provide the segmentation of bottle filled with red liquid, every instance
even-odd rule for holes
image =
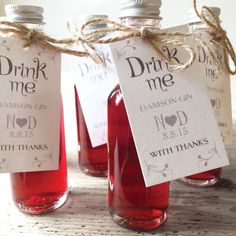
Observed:
[[[167,217],[169,186],[168,182],[149,187],[147,188],[145,185],[135,145],[125,107],[122,92],[118,84],[111,93],[108,99],[108,136],[109,190],[109,210],[112,217],[115,222],[124,227],[142,231],[151,230],[160,226],[165,221]],[[121,20],[122,24],[132,27],[144,27],[157,28],[159,24],[159,17],[161,1],[157,0],[137,2],[129,0],[121,1]]]
[[[218,184],[220,180],[220,176],[222,169],[223,168],[219,168],[215,169],[185,177],[183,180],[187,183],[193,186],[200,187],[206,187],[213,186]],[[196,14],[194,10],[190,10],[192,11],[189,11],[189,29],[190,33],[196,34],[207,33],[209,32],[209,29],[206,24],[202,23],[201,20]],[[215,18],[220,22],[220,8],[214,7],[210,7],[211,12],[213,13]],[[210,78],[204,78],[207,80]]]
[[[61,206],[66,200],[68,192],[67,189],[67,170],[66,157],[65,138],[64,131],[63,108],[62,100],[61,99],[60,110],[60,132],[59,169],[51,171],[22,172],[18,173],[11,173],[11,183],[13,199],[15,204],[22,212],[30,214],[40,214],[48,212],[53,210]],[[43,24],[42,20],[43,8],[37,6],[19,5],[7,5],[5,8],[7,16],[7,20],[20,23],[25,24],[33,29],[41,30]]]
[[[76,114],[77,130],[77,149],[79,154],[80,148],[80,143],[79,128],[79,106],[78,108],[79,104],[79,99],[77,91],[76,86],[74,86],[75,100],[75,106]]]
[[[77,122],[78,144],[78,159],[80,168],[82,172],[88,175],[99,177],[107,177],[107,144],[102,145],[94,147],[92,146],[90,138],[86,124],[83,113],[79,98],[79,94],[75,85],[75,96],[76,110]],[[91,15],[87,16],[81,16],[81,24],[86,20],[93,19],[91,18],[97,17],[106,19],[108,17],[105,15]],[[97,29],[105,26],[102,24],[91,24],[88,30]],[[96,99],[95,97],[90,99]]]

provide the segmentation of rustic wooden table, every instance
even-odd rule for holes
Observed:
[[[79,172],[77,162],[77,158],[75,154],[69,154],[68,162],[69,180],[70,187],[68,200],[61,208],[53,212],[39,216],[32,216],[23,214],[17,210],[11,200],[11,196],[9,188],[9,183],[8,174],[0,174],[0,236],[15,236],[22,235],[39,236],[54,235],[73,236],[84,235],[88,236],[99,235],[117,236],[122,235],[126,236],[133,235],[173,235],[184,236],[201,235],[218,236],[222,235],[227,236],[232,235],[236,236],[236,108],[236,97],[234,93],[233,101],[234,133],[234,144],[227,150],[231,165],[223,169],[222,180],[219,186],[208,188],[194,188],[186,185],[178,181],[172,181],[170,193],[170,205],[168,217],[168,221],[160,228],[152,232],[140,233],[128,230],[120,227],[114,223],[109,215],[107,208],[107,183],[106,179],[95,178],[86,176]],[[233,88],[235,92],[236,82],[234,82]]]

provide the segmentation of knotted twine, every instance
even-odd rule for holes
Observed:
[[[176,32],[163,32],[147,28],[138,28],[128,27],[107,19],[96,18],[89,20],[82,25],[80,35],[72,38],[59,40],[48,36],[43,32],[31,29],[22,24],[5,21],[0,21],[0,32],[16,36],[24,41],[23,47],[29,47],[31,44],[36,43],[48,49],[51,49],[61,53],[64,53],[81,57],[90,57],[97,62],[101,61],[101,59],[97,53],[93,44],[97,43],[100,44],[107,44],[123,40],[129,38],[136,37],[143,38],[149,41],[152,46],[169,65],[171,67],[176,70],[182,70],[190,67],[196,58],[196,54],[193,48],[185,42],[185,39],[192,37],[201,43],[213,59],[213,61],[216,61],[216,57],[205,42],[196,36],[188,33]],[[201,13],[197,12],[196,0],[194,0],[194,8],[197,14],[204,23],[208,25],[210,29],[210,33],[213,37],[213,41],[221,46],[224,52],[224,62],[227,72],[233,75],[236,74],[236,56],[231,43],[226,33],[221,26],[220,23],[209,8],[203,5]],[[190,56],[188,61],[181,65],[179,64],[173,64],[169,58],[159,49],[158,45],[160,42],[174,46],[179,46],[183,48],[188,52]],[[109,26],[106,28],[97,29],[90,31],[85,29],[91,24],[105,24]],[[84,51],[66,48],[67,46],[75,44],[83,45]],[[230,69],[228,54],[234,63],[234,69]],[[211,15],[210,20],[203,14]]]
[[[94,48],[93,44],[109,44],[115,42],[121,41],[130,38],[141,38],[146,39],[159,54],[169,65],[172,69],[177,70],[182,70],[190,67],[193,63],[196,57],[196,54],[193,48],[182,39],[181,38],[193,37],[191,34],[176,32],[162,32],[159,30],[152,29],[144,27],[139,28],[135,27],[131,27],[125,26],[109,19],[99,18],[93,18],[84,23],[81,27],[78,37],[80,40],[80,42],[85,42],[87,47],[93,50]],[[189,59],[185,63],[181,64],[177,64],[172,62],[170,58],[169,58],[162,52],[158,46],[160,43],[164,44],[168,44],[174,46],[179,46],[183,48],[187,51],[189,55]],[[88,30],[92,24],[107,25],[107,27],[98,29]]]
[[[192,38],[202,44],[213,60],[219,71],[221,66],[216,57],[205,41],[197,36],[190,33],[176,32],[163,32],[159,30],[155,30],[148,28],[143,27],[141,28],[130,27],[122,25],[114,21],[108,19],[98,18],[93,18],[84,23],[81,27],[80,32],[78,38],[81,42],[85,42],[87,47],[93,51],[94,50],[93,44],[107,44],[115,42],[134,37],[142,38],[146,39],[159,54],[173,69],[178,70],[183,70],[191,66],[197,56],[194,50],[186,41],[188,38]],[[198,12],[196,5],[196,0],[193,1],[194,7],[196,13],[200,18],[210,29],[209,31],[213,39],[212,41],[220,45],[224,50],[224,61],[225,67],[228,73],[232,75],[236,74],[236,59],[235,52],[229,39],[226,32],[222,28],[220,23],[209,8],[205,6],[202,7],[201,13]],[[188,52],[190,56],[188,61],[181,65],[179,64],[173,64],[167,56],[159,49],[158,44],[163,43],[173,46],[179,46],[183,48]],[[92,24],[105,24],[108,26],[105,28],[101,28],[92,30],[88,30]],[[230,67],[228,54],[233,61],[234,67],[234,71]],[[210,15],[211,20],[207,19],[206,15]]]
[[[236,55],[231,42],[227,35],[226,31],[223,29],[221,25],[219,20],[215,17],[212,11],[207,6],[203,6],[200,14],[199,11],[198,13],[196,0],[194,0],[194,7],[195,11],[198,16],[202,21],[204,23],[209,27],[209,33],[212,37],[211,41],[221,47],[222,47],[224,55],[224,64],[228,73],[232,75],[236,75]],[[230,65],[229,64],[229,57],[230,57],[233,63],[234,69],[231,69]],[[210,51],[210,55],[212,58],[212,51]]]
[[[22,40],[23,40],[23,48],[26,48],[35,43],[44,47],[45,48],[53,50],[57,52],[62,53],[68,54],[81,57],[89,56],[89,53],[86,51],[75,50],[67,48],[67,46],[75,44],[78,40],[79,39],[76,40],[71,38],[59,40],[56,39],[48,36],[44,33],[42,31],[34,30],[36,29],[31,29],[26,26],[25,25],[13,22],[4,21],[0,21],[0,33],[3,33],[4,35],[15,36]]]

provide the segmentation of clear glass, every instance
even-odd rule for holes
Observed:
[[[154,18],[150,18],[136,17],[131,17],[127,18],[122,18],[121,20],[121,24],[124,25],[132,27],[140,28],[141,27],[147,27],[153,29],[160,29],[160,21],[158,19]]]
[[[79,95],[75,85],[75,101],[76,111],[77,123],[78,145],[78,160],[80,169],[83,173],[91,176],[100,177],[106,177],[108,168],[107,163],[107,143],[99,146],[93,147],[91,143],[90,137],[88,131],[84,117],[79,99]],[[89,32],[92,30],[106,27],[106,24],[93,24],[86,30]],[[87,19],[94,17],[98,17],[106,19],[108,17],[104,15],[90,15]]]
[[[75,87],[75,99],[77,123],[78,143],[78,156],[79,166],[82,172],[88,175],[99,177],[106,177],[107,175],[107,144],[101,145],[96,147],[92,147],[92,146],[85,121],[79,99],[78,93]]]
[[[206,187],[213,186],[219,183],[220,179],[220,173],[221,175],[222,168],[218,168],[216,169],[215,169],[200,173],[183,178],[184,181],[189,184],[193,186],[200,187]],[[192,33],[204,32],[208,32],[208,27],[204,24],[200,22],[196,22],[198,23],[193,23],[189,25],[189,31]]]
[[[67,188],[67,171],[66,154],[65,139],[64,130],[63,107],[62,99],[61,98],[60,111],[60,141],[59,164],[59,169],[51,171],[28,172],[12,173],[11,176],[11,183],[12,193],[13,199],[16,205],[22,212],[30,214],[40,214],[48,212],[58,208],[66,201],[68,193]],[[42,25],[30,24],[25,24],[28,26],[35,29],[42,29]]]
[[[124,227],[142,231],[151,230],[160,226],[165,221],[167,217],[169,186],[169,182],[146,188],[144,181],[135,146],[123,99],[123,96],[119,85],[117,85],[109,96],[108,101],[108,168],[109,184],[108,188],[109,206],[109,210],[112,217],[115,222]],[[146,19],[123,19],[122,24],[132,21],[132,26],[146,26],[155,27],[160,24],[157,20],[151,19]]]

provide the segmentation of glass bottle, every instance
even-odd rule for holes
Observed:
[[[82,172],[88,175],[99,177],[107,177],[107,143],[99,146],[93,147],[91,143],[88,131],[84,117],[81,105],[79,99],[79,94],[75,86],[75,94],[76,112],[77,122],[78,144],[78,159],[80,168]],[[93,19],[91,18],[97,17],[106,19],[108,17],[105,15],[90,15],[88,16],[81,16],[80,20],[82,24],[85,20]],[[107,25],[101,24],[91,24],[89,30],[95,29],[102,28]]]
[[[77,149],[79,155],[80,147],[80,142],[79,127],[79,98],[77,90],[75,85],[74,85],[75,101],[75,107],[76,115],[77,131]],[[78,160],[79,162],[79,157]]]
[[[222,168],[219,168],[215,169],[185,177],[183,180],[187,183],[194,186],[199,187],[206,187],[213,186],[219,183],[220,179],[220,175],[222,170]],[[209,32],[209,29],[207,25],[201,22],[201,20],[196,14],[194,10],[190,10],[189,13],[189,29],[190,33],[194,34],[207,33]],[[214,7],[210,7],[210,9],[216,18],[220,21],[220,8]],[[205,16],[209,17],[208,15]]]
[[[11,184],[13,199],[15,204],[22,212],[30,214],[40,214],[48,212],[53,210],[61,206],[66,200],[68,192],[67,191],[67,170],[66,157],[65,138],[64,131],[63,108],[62,100],[61,98],[60,111],[60,134],[59,169],[51,171],[26,172],[14,173],[11,174]],[[43,8],[37,6],[19,5],[6,5],[5,9],[6,15],[6,20],[10,21],[24,24],[33,29],[42,30],[43,22]]]
[[[125,107],[122,92],[118,84],[111,93],[108,99],[108,148],[109,192],[109,211],[114,221],[120,225],[129,228],[139,230],[150,230],[160,226],[166,220],[167,215],[169,188],[169,182],[149,187],[145,187],[144,181],[135,146]],[[121,1],[121,23],[128,26],[137,27],[144,27],[157,28],[160,20],[159,11],[161,4],[160,0],[145,1],[139,2],[129,0]]]

